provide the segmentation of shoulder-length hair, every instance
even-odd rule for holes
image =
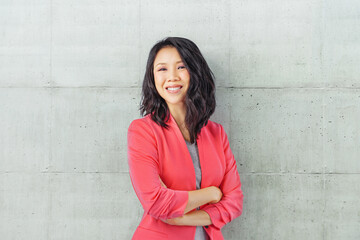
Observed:
[[[147,62],[142,88],[142,93],[140,107],[140,112],[142,116],[150,114],[153,121],[154,121],[159,125],[168,129],[168,125],[163,121],[168,121],[170,114],[168,107],[164,99],[158,93],[155,86],[154,79],[153,64],[158,51],[165,47],[175,47],[179,53],[184,64],[190,75],[190,80],[189,87],[187,91],[185,99],[186,107],[186,112],[185,123],[190,135],[190,139],[191,143],[194,143],[203,126],[206,126],[210,117],[214,112],[216,108],[214,75],[195,43],[188,39],[179,37],[168,37],[157,42],[150,50]]]

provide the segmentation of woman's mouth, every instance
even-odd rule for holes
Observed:
[[[182,87],[183,86],[180,86],[176,87],[168,87],[166,88],[167,92],[172,93],[178,93]]]

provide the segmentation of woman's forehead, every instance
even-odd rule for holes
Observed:
[[[176,63],[182,62],[181,56],[175,47],[165,47],[160,50],[159,51],[156,56],[154,62],[154,66],[161,64]]]

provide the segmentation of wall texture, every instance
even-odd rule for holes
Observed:
[[[132,120],[139,117],[140,90],[148,51],[156,41],[167,36],[181,36],[189,38],[198,45],[216,76],[218,106],[212,120],[222,124],[229,135],[232,150],[237,160],[245,197],[243,215],[223,228],[226,239],[331,239],[335,240],[360,239],[360,0],[227,0],[172,1],[158,0],[92,0],[80,1],[58,0],[1,0],[0,8],[0,238],[4,240],[107,239],[121,240],[130,239],[141,217],[142,209],[132,189],[128,172],[126,149],[127,128]]]

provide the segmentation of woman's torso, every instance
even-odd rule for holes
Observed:
[[[169,189],[178,190],[185,190],[187,191],[196,190],[196,173],[191,155],[187,147],[185,139],[172,116],[168,122],[170,128],[166,129],[158,125],[152,121],[149,115],[140,120],[147,121],[148,127],[152,129],[156,143],[159,161],[159,173],[160,177]],[[219,124],[209,120],[208,124],[202,128],[197,140],[198,161],[201,167],[201,182],[199,187],[203,188],[211,186],[219,186],[225,173],[226,166]],[[134,239],[140,239],[145,236],[149,239],[194,239],[196,231],[196,227],[192,226],[177,226],[169,225],[144,213],[143,217],[134,235]],[[217,236],[221,236],[220,230]]]

